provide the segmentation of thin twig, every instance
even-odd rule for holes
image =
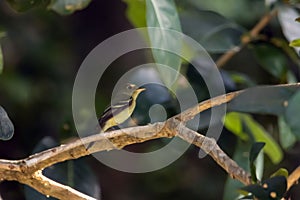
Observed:
[[[294,184],[298,183],[298,181],[300,178],[300,166],[298,166],[289,176],[287,180],[287,192]]]
[[[190,108],[183,112],[173,117],[174,118],[178,119],[183,122],[186,122],[192,119],[198,114],[213,107],[215,107],[225,103],[229,102],[243,92],[243,90],[239,91],[237,91],[230,93],[222,95],[216,97],[202,102],[191,108]]]
[[[270,22],[273,17],[277,15],[277,10],[275,9],[263,16],[255,26],[250,30],[248,34],[243,35],[241,39],[241,45],[239,46],[233,47],[233,48],[229,50],[224,54],[216,61],[216,65],[220,68],[224,66],[231,58],[248,44],[252,41],[256,39],[262,29]]]
[[[257,24],[252,28],[250,32],[249,32],[251,37],[255,38],[266,25],[270,22],[273,17],[277,15],[278,12],[277,9],[275,9],[271,11],[263,16]]]

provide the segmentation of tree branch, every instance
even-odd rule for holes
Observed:
[[[144,126],[132,127],[94,135],[66,144],[32,155],[27,158],[19,160],[0,160],[0,180],[14,180],[27,185],[46,195],[61,199],[86,199],[94,199],[69,187],[56,182],[42,175],[42,170],[57,163],[85,156],[95,152],[122,148],[130,144],[139,143],[157,138],[174,137],[177,135],[185,141],[192,143],[201,148],[216,160],[218,164],[222,167],[233,177],[246,184],[250,184],[249,174],[242,169],[221,150],[213,139],[208,138],[183,126],[185,122],[192,119],[196,115],[203,111],[228,102],[242,92],[238,91],[229,94],[216,97],[200,103],[196,106],[185,111],[171,118],[164,122],[160,122]]]
[[[203,150],[213,158],[231,177],[238,180],[244,184],[247,185],[251,184],[251,179],[250,174],[240,167],[239,167],[237,163],[233,160],[225,153],[222,150],[217,144],[215,140],[213,138],[209,138],[202,135],[182,125],[177,128],[177,135],[184,140],[197,146]]]
[[[113,131],[89,136],[73,142],[49,149],[20,160],[0,160],[0,180],[14,180],[27,185],[46,195],[61,199],[87,199],[94,199],[71,188],[56,182],[42,175],[42,170],[57,163],[85,156],[95,152],[104,151],[108,151],[114,149],[119,149],[129,145],[159,138],[173,137],[177,136],[184,140],[197,146],[203,150],[208,154],[233,178],[238,180],[246,185],[251,184],[250,174],[240,167],[229,157],[223,152],[214,139],[202,135],[186,127],[185,123],[193,118],[198,114],[206,110],[229,102],[245,91],[242,90],[223,95],[204,101],[189,109],[181,113],[170,118],[164,122],[160,122],[143,126],[132,127]],[[291,175],[288,182],[290,187],[296,180],[299,176],[299,169]]]

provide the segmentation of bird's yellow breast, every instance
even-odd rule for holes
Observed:
[[[131,114],[132,114],[134,110],[136,105],[135,101],[131,104],[135,104],[125,109],[107,121],[105,123],[104,127],[102,127],[103,131],[105,131],[110,128],[117,125],[122,123],[128,119]]]

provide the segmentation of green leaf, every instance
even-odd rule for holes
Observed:
[[[11,7],[15,10],[19,12],[23,12],[31,9],[41,5],[46,5],[48,2],[48,0],[7,0],[7,1]]]
[[[277,115],[281,115],[285,113],[286,107],[286,102],[296,93],[299,88],[300,90],[300,84],[294,84],[292,85],[266,86],[252,87],[254,88],[247,89],[231,101],[228,103],[227,107],[228,111],[244,112],[251,113],[270,114]]]
[[[242,120],[240,114],[241,113],[231,112],[229,113],[227,113],[224,119],[224,126],[230,131],[240,138],[240,139],[245,141],[248,140],[249,137],[248,136],[245,132],[243,132]]]
[[[254,162],[261,151],[265,145],[265,143],[261,142],[257,142],[253,144],[250,151],[250,155],[249,158],[250,164],[254,164]]]
[[[283,34],[288,41],[291,42],[296,39],[299,38],[300,29],[300,25],[295,19],[299,17],[299,14],[297,10],[291,6],[285,5],[281,5],[278,10],[278,20],[281,26]],[[299,50],[299,48],[295,47],[297,53]]]
[[[94,173],[89,166],[85,158],[81,158],[74,160],[70,160],[66,162],[56,164],[43,170],[43,174],[48,177],[63,184],[67,185],[79,191],[84,193],[97,199],[101,199],[100,196],[100,187]],[[39,152],[60,145],[50,137],[44,137],[37,145],[34,149],[33,153]],[[48,200],[49,198],[33,189],[25,185],[25,195],[26,199],[31,200],[33,199],[38,200]],[[53,197],[49,199],[54,199]]]
[[[85,8],[90,4],[91,0],[51,0],[51,2],[48,7],[48,9],[54,10],[56,12],[62,15],[66,15],[71,14],[78,10],[81,10]]]
[[[182,23],[182,28],[183,32],[198,41],[207,51],[215,53],[223,53],[236,46],[240,45],[240,38],[245,31],[245,29],[239,26],[231,21],[227,19],[223,16],[215,12],[202,10],[192,9],[188,9],[180,12],[180,19]]]
[[[217,28],[216,28],[208,34],[205,35],[199,43],[203,44],[204,48],[211,52],[216,53],[226,52],[227,51],[236,47],[240,44],[240,40],[236,41],[238,40],[236,39],[241,37],[244,31],[245,30],[241,29],[238,25],[232,23],[228,24],[225,24]]]
[[[242,24],[248,24],[252,22],[256,21],[260,18],[258,17],[261,16],[265,13],[266,9],[264,2],[266,1],[264,1],[250,2],[246,0],[237,1],[235,0],[229,0],[225,1],[221,0],[207,1],[185,0],[187,1],[177,1],[183,3],[188,4],[189,7],[196,8],[200,10],[212,10],[217,12],[229,19],[232,19]]]
[[[14,133],[14,126],[12,122],[9,118],[6,112],[3,107],[0,106],[0,140],[7,140],[11,139]]]
[[[255,143],[254,143],[251,148],[250,153],[249,160],[251,176],[253,182],[256,183],[258,179],[257,180],[256,170],[256,166],[254,162],[255,162],[259,154],[265,145],[265,143],[259,142]]]
[[[244,142],[240,140],[238,140],[233,157],[233,160],[237,162],[238,165],[247,171],[249,171],[248,159],[248,155],[247,153],[249,150],[251,146],[250,147],[250,142]],[[243,185],[242,183],[230,177],[228,177],[225,184],[223,199],[226,200],[236,199],[239,195],[238,190],[239,187],[240,189]]]
[[[123,1],[127,4],[126,15],[129,20],[134,26],[138,28],[141,27],[146,27],[146,5],[145,0],[125,0]]]
[[[286,111],[284,117],[285,115],[285,120],[291,129],[292,133],[295,135],[298,140],[300,140],[300,125],[299,121],[300,117],[300,90],[288,101]]]
[[[169,51],[177,52],[182,49],[182,43],[181,38],[177,38],[177,36],[172,34],[173,33],[167,30],[173,30],[181,32],[181,28],[180,23],[175,4],[173,0],[164,1],[160,0],[147,0],[146,5],[147,27],[158,27],[159,29],[148,28],[148,30],[150,41],[153,46],[158,47],[158,49],[151,48],[152,53],[156,63],[162,64],[172,68],[178,73],[174,77],[174,74],[169,73],[168,69],[158,66],[158,70],[164,83],[169,87],[175,87],[173,85],[177,78],[179,73],[182,61],[180,57],[172,53],[168,52]]]
[[[273,46],[265,44],[261,44],[263,45],[255,45],[253,51],[254,49],[255,56],[261,66],[267,71],[275,77],[279,79],[281,79],[286,76],[285,75],[288,67],[287,60],[284,53],[279,49]]]
[[[264,151],[269,157],[274,164],[278,164],[282,159],[283,157],[283,153],[276,141],[270,136],[266,130],[249,115],[243,114],[243,120],[246,127],[254,137],[255,141],[259,142],[263,142],[266,144],[264,150]]]
[[[292,40],[289,44],[289,46],[294,47],[300,47],[300,39],[294,39],[296,40]]]
[[[236,72],[227,72],[231,75],[230,76],[234,82],[238,85],[240,85],[245,86],[242,88],[248,87],[246,88],[251,87],[252,87],[256,85],[254,81],[253,80],[252,81],[250,77],[245,74]]]
[[[248,137],[246,132],[247,132],[252,135],[256,142],[262,142],[266,143],[266,145],[264,149],[264,152],[269,156],[273,163],[277,163],[281,161],[283,156],[282,150],[280,148],[276,141],[268,134],[266,130],[249,115],[248,114],[236,113],[230,113],[226,115],[224,124],[226,128],[235,134],[239,137],[244,140],[247,140]],[[254,160],[251,160],[251,162],[254,162],[255,158]],[[256,157],[252,157],[251,159],[252,159]]]
[[[295,143],[296,142],[296,138],[294,134],[292,132],[289,126],[285,120],[283,116],[279,116],[278,118],[279,134],[279,140],[281,145],[284,149],[288,149],[292,147]]]
[[[258,155],[255,161],[254,162],[256,168],[255,172],[256,176],[259,181],[262,180],[263,175],[264,171],[264,163],[265,159],[264,158],[265,156],[263,151],[261,151]]]
[[[288,170],[284,168],[281,168],[278,170],[269,177],[281,176],[285,176],[283,177],[288,178],[289,172],[288,174]]]

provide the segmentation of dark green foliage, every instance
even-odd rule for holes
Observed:
[[[242,191],[250,192],[252,194],[250,197],[253,195],[256,198],[260,200],[280,200],[283,196],[286,191],[287,183],[286,177],[282,176],[276,176],[269,179],[265,180],[260,184],[257,184],[251,185],[241,188]]]
[[[266,86],[250,88],[244,92],[228,104],[228,110],[233,111],[265,114],[280,115],[284,114],[286,109],[285,102],[289,101],[289,100],[299,89],[300,85],[294,85],[292,86]]]
[[[295,135],[298,140],[300,140],[300,125],[299,121],[300,117],[300,90],[298,90],[297,93],[294,94],[288,103],[286,110],[286,111],[284,114],[286,121],[291,129],[292,133]]]
[[[0,106],[0,140],[7,140],[11,139],[14,133],[14,126],[12,122],[9,118],[6,112],[3,107]]]
[[[39,6],[45,6],[51,1],[49,0],[7,0],[7,1],[13,9],[14,9],[19,12],[22,12],[27,11],[31,9],[35,8]]]
[[[255,184],[243,188],[244,198],[279,199],[285,194],[287,169],[279,169],[271,178],[260,182],[266,176],[279,168],[279,163],[290,171],[298,164],[299,158],[298,152],[300,128],[299,124],[300,102],[299,85],[278,85],[285,83],[294,83],[300,81],[300,72],[299,49],[295,48],[299,46],[299,15],[295,5],[299,0],[288,1],[284,4],[276,3],[271,5],[272,9],[278,9],[278,14],[254,38],[248,33],[270,8],[263,1],[231,0],[198,1],[194,0],[126,0],[122,1],[78,0],[0,0],[0,101],[6,111],[0,106],[0,139],[9,140],[16,130],[13,140],[1,141],[0,148],[1,158],[18,159],[30,155],[34,146],[39,151],[58,145],[77,133],[73,123],[71,95],[73,83],[78,69],[84,58],[97,44],[115,34],[136,27],[154,26],[174,30],[188,35],[205,48],[210,57],[191,53],[188,45],[180,43],[176,38],[162,32],[150,31],[138,36],[145,39],[145,43],[154,45],[160,48],[174,48],[188,56],[185,60],[174,54],[160,50],[149,49],[131,56],[125,55],[111,65],[99,82],[95,106],[99,114],[109,102],[112,89],[119,77],[134,67],[146,63],[156,62],[167,65],[177,72],[181,73],[186,80],[169,74],[162,70],[142,71],[133,75],[134,80],[146,80],[171,84],[173,89],[184,93],[187,86],[187,82],[191,84],[199,101],[210,98],[203,76],[210,76],[210,69],[221,56],[231,51],[236,52],[222,67],[220,74],[224,82],[226,93],[246,88],[243,93],[227,104],[227,114],[211,122],[210,109],[200,115],[200,133],[205,134],[207,127],[217,125],[225,117],[225,126],[218,144],[242,167],[251,173]],[[115,199],[203,199],[210,200],[221,199],[223,195],[220,191],[224,188],[225,174],[210,158],[198,160],[198,148],[192,147],[179,160],[162,170],[145,174],[128,174],[111,169],[98,162],[93,163],[93,172],[85,158],[58,164],[44,170],[45,175],[59,182],[64,183],[96,198],[100,198],[99,179],[104,186],[103,193],[106,200]],[[161,86],[149,85],[145,94],[138,99],[137,109],[133,117],[139,125],[162,120],[179,113],[178,101],[170,91]],[[159,148],[169,143],[169,138],[126,147],[132,152],[142,152]],[[1,183],[0,192],[4,199],[24,199],[23,190],[18,186],[10,187],[5,183]],[[224,191],[224,200],[238,199],[238,188],[242,187],[240,182],[228,178]],[[26,186],[25,193],[27,199],[49,199]],[[157,113],[148,113],[149,108],[155,104],[160,104]],[[293,194],[297,199],[300,190],[296,188]],[[200,64],[197,69],[193,69],[192,62]],[[243,44],[245,38],[252,41]],[[45,139],[45,135],[55,139]],[[210,82],[217,83],[212,77]],[[264,154],[258,154],[263,149]]]
[[[254,163],[259,154],[265,145],[265,143],[259,142],[255,143],[254,143],[251,148],[250,152],[249,161],[251,176],[253,182],[256,183],[257,183],[258,180],[256,174],[256,168],[255,163]]]

